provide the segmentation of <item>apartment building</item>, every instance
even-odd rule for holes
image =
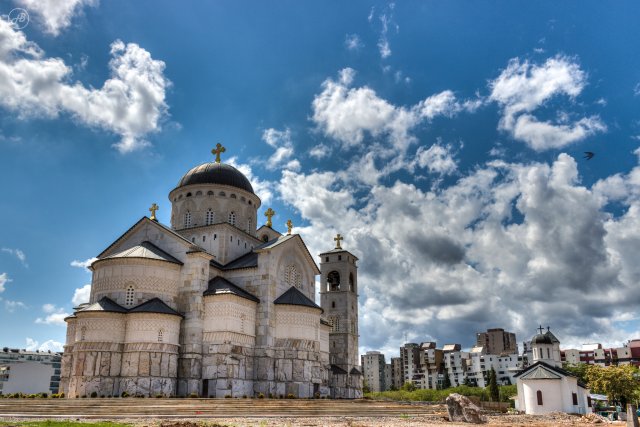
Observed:
[[[21,393],[30,394],[45,393],[49,394],[58,393],[59,387],[61,362],[62,354],[53,352],[29,351],[4,347],[0,353],[0,395],[4,394]]]

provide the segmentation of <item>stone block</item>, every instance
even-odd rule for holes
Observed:
[[[169,364],[170,354],[166,353],[161,353],[160,368],[160,376],[166,378],[170,376],[169,373]]]
[[[149,375],[153,377],[159,377],[161,374],[161,365],[162,353],[150,353],[150,366]]]
[[[111,357],[111,353],[107,352],[102,352],[100,360],[99,373],[100,376],[104,377],[108,377],[110,374]]]
[[[178,357],[176,354],[171,354],[169,357],[169,363],[168,365],[169,377],[177,378],[177,373]]]
[[[296,359],[294,359],[293,362],[293,371],[292,380],[295,381],[304,381],[305,379],[304,375],[305,371],[304,366],[304,361]]]
[[[89,377],[93,376],[95,367],[95,358],[96,356],[94,352],[86,352],[85,355],[84,365],[84,369],[82,375],[85,376],[89,376]]]
[[[293,361],[289,359],[276,359],[275,368],[276,369],[275,376],[275,381],[291,381],[293,377]]]
[[[149,353],[145,352],[140,352],[139,354],[138,375],[141,376],[149,376],[150,372],[150,362]]]
[[[293,359],[297,358],[297,351],[295,350],[286,350],[285,353],[285,358]]]

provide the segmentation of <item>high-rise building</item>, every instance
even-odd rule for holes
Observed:
[[[5,395],[13,393],[35,394],[40,393],[58,393],[60,379],[62,354],[53,352],[30,351],[15,349],[4,347],[0,353],[0,395]]]
[[[511,332],[508,332],[501,328],[492,328],[494,329],[489,329],[485,332],[480,332],[476,334],[476,347],[484,347],[487,354],[492,354],[496,355],[505,354],[512,354],[517,352],[517,343],[515,334]]]
[[[365,385],[367,385],[370,391],[375,392],[383,391],[387,390],[386,375],[386,368],[385,355],[377,351],[368,351],[367,353],[361,356],[361,364],[364,377]]]

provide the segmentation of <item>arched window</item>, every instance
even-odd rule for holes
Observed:
[[[247,219],[247,226],[246,230],[247,232],[251,232],[252,224],[251,218]]]
[[[190,211],[188,211],[185,213],[184,220],[184,227],[186,228],[191,227],[191,222],[192,216]]]
[[[85,341],[86,337],[86,326],[83,326],[81,329],[81,334],[80,339],[81,341]]]
[[[550,354],[550,350],[547,346],[547,358],[549,359],[551,358]]]
[[[265,235],[262,235],[261,240],[266,243],[267,241],[268,243],[269,238],[267,234],[263,234]]]
[[[353,273],[350,273],[349,276],[349,290],[353,292],[354,290],[354,278]]]
[[[572,392],[572,401],[573,405],[578,405],[578,398],[577,394],[578,393]]]
[[[236,225],[236,215],[233,211],[229,213],[228,219],[228,223],[234,226]]]
[[[327,286],[329,291],[339,291],[340,289],[340,275],[337,271],[333,271],[328,274],[327,279]]]
[[[224,191],[220,191],[219,194],[219,196],[224,197],[226,196],[226,193]]]
[[[206,213],[206,219],[205,223],[206,225],[210,225],[214,223],[214,213],[211,208],[209,208]]]
[[[541,406],[543,406],[543,404],[542,391],[538,390],[537,393],[537,404]]]
[[[191,191],[190,193],[189,191],[186,195],[186,197],[191,197],[192,195]]]
[[[335,308],[335,301],[332,301],[332,308]]]
[[[236,199],[238,197],[234,194],[232,194],[231,193],[230,198],[232,198]]]
[[[130,306],[134,305],[134,296],[135,292],[134,288],[131,284],[127,289],[126,291],[125,300],[125,305]]]
[[[198,196],[202,196],[202,192],[201,191],[197,191],[195,195]]]
[[[340,332],[340,318],[339,316],[335,316],[333,319],[332,326],[332,332]]]
[[[214,192],[212,191],[208,191],[207,194],[209,196],[214,196]]]
[[[158,332],[158,342],[162,343],[163,341],[163,336],[164,332],[163,329],[160,329]]]

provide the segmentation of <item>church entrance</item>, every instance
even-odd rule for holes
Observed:
[[[202,388],[202,396],[205,397],[209,397],[209,381],[208,379],[204,379],[203,381]]]

